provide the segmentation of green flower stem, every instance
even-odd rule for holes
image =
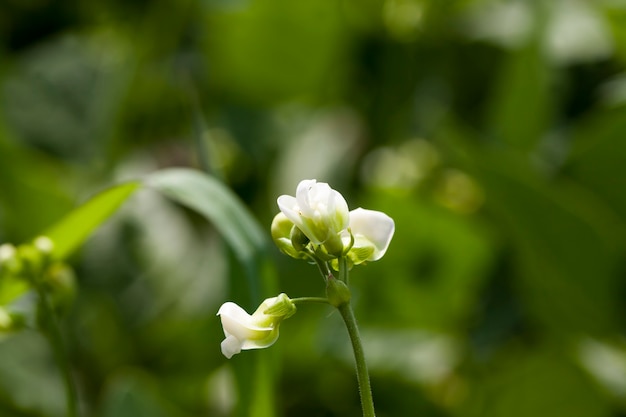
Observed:
[[[367,366],[360,336],[356,321],[351,304],[348,302],[339,306],[338,309],[346,325],[351,341],[355,357],[357,376],[362,407],[363,417],[375,417],[375,412],[369,376]]]
[[[375,412],[371,387],[368,371],[363,348],[357,324],[350,301],[350,292],[347,286],[349,279],[349,274],[348,261],[346,257],[340,257],[338,260],[339,267],[338,276],[338,281],[333,277],[326,263],[318,259],[315,259],[322,275],[327,284],[327,292],[328,298],[310,297],[305,297],[292,299],[293,303],[306,302],[328,303],[337,307],[346,325],[354,352],[359,390],[363,414],[363,417],[375,417]]]
[[[314,303],[329,304],[329,300],[327,298],[323,297],[298,297],[300,298],[295,298],[291,299],[292,302],[297,305],[298,304],[307,304]]]
[[[66,391],[66,399],[67,417],[78,417],[77,406],[77,397],[76,388],[72,374],[70,364],[66,352],[55,312],[45,291],[41,286],[41,284],[37,284],[36,287],[39,298],[40,314],[40,320],[43,332],[46,336],[51,346],[58,365],[61,371]]]
[[[317,265],[319,269],[320,273],[325,281],[326,281],[328,277],[331,273],[327,263],[318,258],[314,256],[312,258]]]
[[[338,258],[339,268],[339,279],[347,285],[348,285],[349,278],[347,262],[347,258],[345,256],[343,257]]]

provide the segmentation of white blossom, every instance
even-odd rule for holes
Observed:
[[[302,180],[297,187],[296,196],[282,195],[278,198],[277,202],[281,212],[299,228],[314,244],[319,245],[337,237],[339,233],[348,227],[349,219],[348,205],[342,195],[327,184],[313,180]]]
[[[295,306],[284,293],[276,297],[266,299],[251,316],[245,310],[235,303],[227,302],[222,305],[217,313],[220,317],[224,332],[225,338],[221,345],[221,350],[225,357],[229,359],[234,355],[244,350],[265,348],[271,346],[278,339],[280,322],[295,313]]]

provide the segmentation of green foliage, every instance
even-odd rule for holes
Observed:
[[[270,350],[245,352],[226,362],[218,348],[223,335],[215,313],[223,301],[234,301],[251,311],[263,299],[283,291],[291,297],[323,296],[324,285],[312,267],[267,247],[278,195],[292,192],[300,179],[317,178],[342,192],[350,206],[384,211],[396,221],[396,233],[384,259],[351,270],[351,293],[371,371],[374,399],[379,416],[620,416],[626,412],[626,367],[624,274],[626,246],[626,117],[626,3],[622,1],[505,1],[347,0],[336,2],[270,0],[150,2],[105,1],[81,3],[64,0],[53,2],[8,2],[0,6],[0,243],[29,244],[43,233],[55,240],[55,257],[68,262],[75,272],[75,297],[59,318],[72,369],[79,383],[82,416],[358,416],[358,399],[347,335],[337,314],[322,306],[304,306],[281,326],[281,337]],[[53,417],[64,415],[60,378],[44,340],[34,331],[35,317],[24,315],[26,329],[0,339],[0,415],[23,417]],[[0,280],[0,305],[12,315],[34,310],[36,303],[30,284],[17,276]],[[221,180],[197,172],[197,167],[214,170]]]
[[[234,195],[218,181],[197,171],[185,169],[173,169],[155,172],[142,181],[129,182],[108,188],[74,210],[43,234],[50,239],[52,252],[49,256],[55,260],[65,260],[84,243],[91,234],[115,213],[134,192],[144,184],[183,205],[196,211],[215,224],[217,229],[231,247],[238,260],[244,267],[248,276],[246,280],[234,280],[233,285],[239,287],[241,293],[247,289],[251,299],[258,298],[259,288],[267,289],[271,273],[267,270],[261,270],[262,256],[266,249],[267,240],[263,235],[260,227]],[[113,391],[105,404],[104,415],[138,415],[160,413],[163,406],[145,393],[143,384],[139,381],[138,385],[132,384],[121,393]],[[31,248],[22,244],[16,251],[20,267],[16,271],[3,269],[1,295],[6,305],[25,293],[29,288],[28,283],[36,285],[39,275],[48,276],[47,269],[32,271],[27,261],[39,263],[39,255],[33,247],[33,255],[28,259],[20,255]],[[273,378],[270,370],[263,359],[256,359],[252,367],[260,370],[252,380],[255,391],[262,394],[262,398],[242,391],[241,415],[269,416],[273,413],[272,394]],[[248,378],[250,373],[247,369],[240,377]],[[22,277],[22,269],[29,273]],[[49,270],[56,268],[53,263]],[[49,266],[42,264],[42,269]]]

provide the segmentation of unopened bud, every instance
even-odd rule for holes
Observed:
[[[296,226],[294,225],[290,232],[290,239],[292,243],[294,249],[298,252],[303,252],[310,241],[308,237]]]
[[[332,275],[327,279],[326,294],[330,304],[336,307],[339,307],[349,302],[351,298],[351,293],[348,287],[344,282],[339,280],[335,278]]]

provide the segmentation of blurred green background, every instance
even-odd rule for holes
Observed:
[[[626,417],[626,1],[618,0],[209,0],[151,1],[5,0],[0,7],[0,242],[24,242],[105,186],[166,167],[183,166],[209,170],[237,193],[268,233],[278,194],[293,194],[299,179],[324,180],[343,193],[352,209],[361,206],[386,212],[396,220],[396,236],[382,261],[353,269],[351,281],[379,416],[470,417]],[[223,301],[236,300],[251,312],[262,299],[284,292],[293,297],[323,295],[323,283],[315,268],[269,250],[271,269],[255,295],[242,296],[242,268],[210,223],[147,190],[133,197],[71,260],[78,276],[78,294],[62,323],[78,385],[83,416],[252,416],[244,404],[254,392],[281,416],[358,416],[360,411],[349,341],[338,314],[322,306],[305,306],[281,326],[281,339],[270,350],[245,352],[228,361],[220,354],[221,327],[215,314]],[[0,340],[0,416],[64,416],[63,388],[48,346],[37,332],[27,330]],[[253,381],[251,362],[264,357],[273,386],[260,388]]]

